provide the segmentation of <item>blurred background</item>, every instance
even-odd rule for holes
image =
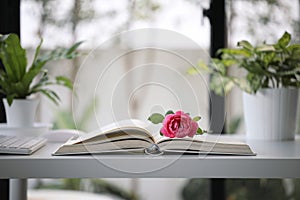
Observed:
[[[72,92],[59,88],[63,100],[58,107],[44,98],[40,104],[37,121],[53,123],[55,129],[66,128],[76,128],[87,132],[117,120],[135,117],[145,121],[149,114],[155,112],[163,112],[169,109],[178,109],[189,110],[196,107],[191,114],[202,116],[201,126],[207,129],[210,127],[209,114],[210,94],[207,86],[208,78],[204,73],[198,76],[189,76],[187,70],[201,61],[209,61],[211,24],[202,12],[210,7],[210,0],[104,0],[21,0],[21,37],[23,46],[32,54],[42,37],[44,39],[43,50],[49,50],[59,46],[69,46],[77,41],[84,41],[80,49],[84,56],[71,61],[64,61],[53,63],[47,67],[52,74],[60,73],[70,77],[75,83],[76,98]],[[234,47],[239,40],[245,39],[252,43],[273,42],[286,31],[291,33],[295,42],[300,42],[300,0],[225,0],[227,20],[227,46]],[[77,190],[105,194],[110,198],[131,199],[209,199],[209,180],[203,179],[63,179],[56,180],[30,180],[29,189],[58,189]],[[299,199],[299,181],[290,179],[279,180],[260,179],[240,180],[226,180],[226,199]],[[242,115],[241,94],[240,90],[234,90],[226,99],[225,114],[226,134],[245,134]],[[146,80],[153,80],[162,85],[141,85]],[[160,49],[147,49],[146,46],[155,46]],[[145,35],[143,29],[155,34]],[[159,40],[159,45],[154,43]],[[140,48],[143,50],[133,51]]]

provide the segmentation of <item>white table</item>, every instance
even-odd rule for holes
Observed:
[[[258,154],[255,156],[228,156],[206,155],[165,155],[154,157],[146,155],[131,154],[115,155],[110,154],[93,156],[51,156],[51,153],[55,151],[60,144],[56,143],[48,143],[46,146],[30,156],[18,156],[0,155],[0,178],[18,179],[35,178],[300,178],[300,137],[294,141],[275,142],[247,141],[253,151]]]

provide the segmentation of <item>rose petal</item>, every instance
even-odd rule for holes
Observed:
[[[169,132],[163,127],[162,128],[160,131],[163,135],[167,137],[174,138],[175,136],[175,135]]]
[[[189,134],[188,135],[189,137],[193,137],[196,133],[197,132],[198,126],[197,122],[196,122],[192,120],[191,124],[191,128]]]
[[[161,129],[161,133],[166,136],[171,138],[176,137],[180,138],[185,137],[187,136],[192,137],[194,136],[198,128],[198,126],[197,122],[193,121],[190,116],[185,113],[182,111],[177,111],[175,114],[171,114],[167,115],[163,121],[163,126]]]

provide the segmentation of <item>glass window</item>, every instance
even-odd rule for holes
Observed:
[[[178,0],[174,1],[160,1],[150,0],[122,1],[114,0],[109,2],[102,0],[98,1],[86,0],[75,1],[71,0],[66,1],[48,0],[23,0],[21,6],[21,27],[22,43],[29,49],[34,48],[42,37],[44,42],[44,50],[50,49],[60,46],[69,46],[76,41],[84,41],[81,49],[86,56],[72,61],[65,61],[47,66],[50,73],[62,73],[74,80],[79,99],[73,98],[71,93],[59,88],[62,99],[60,110],[66,110],[66,112],[74,112],[75,122],[69,125],[74,127],[74,123],[83,125],[85,130],[90,131],[112,121],[114,116],[107,116],[112,112],[109,108],[112,102],[117,107],[113,110],[121,119],[134,117],[146,119],[150,112],[159,111],[165,112],[169,109],[180,109],[190,110],[192,106],[187,106],[191,99],[196,99],[194,105],[201,108],[192,115],[201,115],[203,126],[208,127],[209,122],[208,109],[209,102],[207,76],[203,75],[195,77],[186,75],[186,71],[201,59],[208,60],[209,36],[210,32],[208,20],[202,18],[202,8],[209,6],[209,0],[195,1]],[[40,121],[51,121],[58,118],[50,113],[67,114],[60,112],[52,112],[58,108],[43,100],[40,107]],[[148,77],[147,83],[152,80],[162,82],[163,86],[154,86],[137,89],[145,80],[130,77]],[[94,101],[99,102],[98,108],[94,107],[96,115],[87,111],[95,105]],[[126,51],[132,51],[126,56],[122,56],[108,66],[113,59],[121,55]],[[170,79],[165,78],[166,82],[159,75],[164,73],[170,75]],[[101,78],[108,82],[104,85],[109,85],[113,88],[102,87]],[[89,116],[91,120],[82,119],[83,112]],[[166,70],[162,73],[156,71],[163,65]],[[150,65],[139,72],[140,65]],[[147,45],[153,46],[157,49],[146,50]],[[120,95],[114,101],[111,100],[112,95]],[[186,95],[182,94],[189,89],[191,94]],[[126,75],[125,79],[120,79],[121,75]],[[132,52],[133,48],[142,50]],[[147,73],[149,68],[153,69],[151,73]],[[109,69],[101,77],[105,69]],[[197,95],[188,99],[189,95]],[[165,98],[159,99],[162,94]],[[143,32],[145,29],[149,34]],[[174,86],[175,92],[171,90]]]
[[[207,18],[203,18],[202,10],[209,7],[210,0],[168,0],[164,1],[152,0],[96,0],[21,0],[21,36],[23,45],[33,54],[33,50],[38,44],[41,37],[44,41],[43,52],[58,46],[68,46],[77,41],[85,41],[80,50],[87,56],[71,61],[56,62],[46,67],[52,74],[58,73],[66,75],[74,80],[78,99],[69,91],[58,88],[62,101],[59,108],[44,99],[40,103],[39,120],[53,122],[56,128],[78,128],[89,131],[112,121],[130,117],[145,118],[152,112],[162,112],[174,108],[192,109],[198,103],[200,113],[191,113],[201,115],[203,119],[202,124],[205,128],[209,127],[209,106],[208,77],[204,75],[196,77],[186,75],[187,70],[200,59],[208,61],[210,26]],[[234,47],[238,41],[245,39],[253,43],[264,42],[273,42],[286,30],[293,34],[295,40],[299,40],[299,0],[226,0],[226,6],[228,29],[228,47]],[[196,196],[202,199],[208,199],[208,179],[162,179],[156,180],[130,179],[106,180],[110,189],[115,189],[115,185],[127,191],[134,191],[134,195],[138,195],[143,199],[192,199]],[[284,179],[272,180],[260,179],[262,180],[226,180],[227,199],[254,199],[263,197],[284,199],[293,197],[297,200],[297,180]],[[226,99],[226,133],[244,133],[242,104],[240,91],[235,89]],[[31,186],[39,188],[57,186],[58,188],[66,186],[71,189],[84,189],[92,184],[104,186],[104,183],[91,180],[33,180]],[[154,28],[161,29],[157,37],[155,30],[145,34],[141,34],[145,30]],[[159,37],[159,49],[154,50],[145,46],[153,46]],[[189,103],[189,97],[196,90],[195,102]],[[158,83],[151,86],[146,85],[151,79]],[[155,186],[157,193],[149,192],[149,187]],[[182,94],[190,90],[189,95]],[[182,101],[177,101],[178,95]],[[137,50],[142,47],[143,51]],[[161,69],[165,70],[162,74]]]
[[[54,128],[78,128],[87,131],[91,131],[113,121],[131,117],[146,120],[151,112],[165,112],[170,109],[181,109],[194,115],[202,115],[201,126],[209,127],[209,96],[207,83],[208,75],[190,76],[186,72],[201,59],[208,61],[210,27],[208,19],[203,19],[202,8],[208,8],[210,0],[178,0],[174,1],[142,0],[112,0],[108,1],[104,0],[21,0],[21,36],[23,45],[30,51],[32,56],[33,50],[43,37],[43,52],[58,46],[69,46],[76,41],[84,41],[80,49],[84,56],[78,59],[51,63],[47,67],[50,73],[55,74],[59,73],[68,76],[74,80],[76,92],[74,97],[70,91],[57,87],[62,101],[58,108],[46,99],[41,100],[39,112],[39,120],[54,123]],[[111,189],[118,194],[131,195],[137,195],[142,199],[181,199],[181,190],[187,179],[117,179],[92,180],[80,179],[61,180],[32,180],[30,184],[31,188],[59,188],[96,190]],[[150,187],[155,189],[156,193],[149,191]],[[171,195],[168,191],[174,191]]]

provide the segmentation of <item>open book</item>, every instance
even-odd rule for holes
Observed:
[[[126,121],[107,126],[98,131],[88,133],[73,137],[59,148],[53,155],[89,154],[100,153],[123,152],[144,152],[148,154],[161,154],[165,152],[181,153],[216,154],[243,155],[255,155],[247,144],[240,142],[232,142],[224,141],[219,137],[212,137],[208,135],[197,135],[192,138],[187,137],[183,138],[170,138],[157,135],[153,136],[149,130],[139,121],[135,120],[130,120],[130,122]]]

